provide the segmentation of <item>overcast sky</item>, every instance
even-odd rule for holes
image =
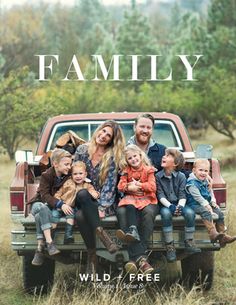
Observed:
[[[11,6],[16,4],[18,5],[26,3],[26,2],[35,4],[39,2],[39,0],[0,0],[0,4],[2,8],[5,7],[3,8],[11,7]],[[130,4],[131,1],[129,0],[100,0],[101,3],[106,4]],[[61,4],[66,5],[73,5],[76,0],[43,0],[43,2],[52,3],[52,4],[60,2]],[[139,3],[144,2],[144,0],[136,0],[138,4]]]

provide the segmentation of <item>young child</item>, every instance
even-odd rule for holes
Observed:
[[[117,237],[122,241],[126,243],[138,242],[142,244],[143,248],[142,255],[133,261],[127,264],[132,264],[132,270],[135,264],[144,274],[153,272],[153,269],[146,260],[146,253],[148,241],[153,230],[154,220],[153,218],[153,223],[145,224],[148,228],[148,236],[142,236],[147,234],[143,233],[141,237],[139,233],[138,228],[140,218],[144,222],[142,211],[150,205],[157,205],[156,190],[156,183],[154,174],[156,169],[150,165],[150,162],[145,153],[136,145],[128,145],[124,152],[125,160],[120,180],[118,184],[118,190],[124,193],[124,197],[119,201],[119,207],[124,205],[126,209],[127,227],[125,231],[121,230],[117,230]]]
[[[176,260],[176,251],[174,246],[173,231],[172,217],[184,216],[185,220],[185,250],[189,253],[197,253],[202,251],[194,245],[195,218],[195,214],[191,208],[185,206],[186,200],[185,185],[186,187],[186,176],[180,171],[183,167],[184,163],[184,158],[181,152],[175,149],[166,149],[165,154],[162,159],[161,165],[163,169],[157,173],[158,195],[158,199],[161,204],[160,210],[163,226],[163,233],[165,242],[167,262],[172,262]]]
[[[31,264],[39,266],[42,265],[44,261],[44,257],[43,253],[45,246],[45,239],[49,255],[57,255],[60,251],[56,247],[53,241],[52,236],[52,228],[53,230],[52,222],[52,218],[51,209],[59,208],[67,215],[74,213],[71,207],[65,204],[62,200],[58,200],[55,196],[56,191],[66,182],[69,177],[69,172],[71,168],[71,159],[72,157],[70,153],[62,149],[57,149],[52,152],[51,158],[51,162],[52,166],[44,172],[42,173],[39,186],[37,193],[34,198],[30,200],[29,204],[32,204],[31,211],[32,214],[35,218],[36,227],[36,231],[38,246]]]
[[[55,197],[59,200],[63,201],[67,205],[73,208],[73,213],[65,215],[60,208],[54,209],[52,210],[53,222],[56,225],[61,217],[66,216],[66,222],[64,242],[66,244],[73,243],[74,241],[72,234],[74,222],[75,206],[75,200],[77,192],[83,189],[87,189],[88,191],[94,199],[99,199],[99,194],[90,183],[90,181],[87,177],[86,167],[85,163],[81,161],[76,161],[72,166],[72,171],[71,176],[55,194]]]
[[[210,162],[206,159],[196,159],[194,163],[192,172],[189,177],[187,181],[186,189],[187,193],[187,205],[191,207],[195,212],[195,213],[200,215],[208,231],[211,242],[219,241],[221,247],[225,247],[227,243],[231,243],[236,240],[236,236],[232,237],[224,233],[225,231],[224,215],[218,206],[214,195],[213,191],[209,185],[207,178],[209,174],[210,166]],[[213,222],[213,218],[212,217],[213,213],[217,214],[218,218],[216,221],[216,226]]]

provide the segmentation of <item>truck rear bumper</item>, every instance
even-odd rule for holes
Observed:
[[[35,225],[33,216],[29,216],[23,220],[21,229],[13,230],[11,231],[12,239],[11,244],[13,250],[18,251],[18,253],[22,255],[26,252],[31,252],[35,250],[37,246],[37,242],[35,232]],[[86,248],[78,228],[74,228],[74,233],[75,243],[67,245],[64,244],[64,231],[65,219],[62,218],[58,226],[55,237],[55,242],[58,248],[62,251],[67,252],[71,251],[76,253],[77,252],[86,251]],[[195,241],[197,246],[203,250],[219,250],[220,248],[219,243],[211,243],[209,239],[208,234],[199,216],[196,216],[196,224]],[[164,252],[164,241],[162,231],[161,217],[158,214],[155,221],[155,228],[150,240],[150,250],[157,252]],[[184,217],[179,217],[174,219],[174,228],[173,232],[175,244],[177,252],[184,252]],[[102,220],[102,224],[108,231],[112,237],[112,238],[120,247],[121,251],[126,251],[126,245],[122,245],[120,241],[117,238],[115,233],[118,228],[117,220],[115,216],[111,216]],[[97,240],[97,250],[104,251],[104,247],[100,240]]]

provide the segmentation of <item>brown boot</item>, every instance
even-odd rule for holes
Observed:
[[[96,234],[99,238],[103,244],[111,254],[112,254],[118,251],[119,249],[117,245],[111,239],[107,232],[101,227],[97,227],[96,230]]]
[[[218,233],[214,224],[213,221],[209,221],[205,219],[203,221],[204,224],[207,229],[211,242],[216,242],[216,241],[221,239],[224,235],[224,233]]]
[[[225,233],[222,238],[219,239],[220,246],[222,247],[222,248],[226,246],[227,243],[231,243],[235,241],[236,241],[236,236],[233,236],[233,237]],[[226,230],[224,223],[216,223],[216,227],[218,231],[219,232],[220,232],[224,233]]]
[[[88,249],[87,258],[86,274],[93,275],[96,273],[97,261],[96,249]]]

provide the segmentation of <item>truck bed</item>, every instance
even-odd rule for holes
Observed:
[[[35,222],[33,216],[31,214],[22,220],[22,230],[12,230],[12,248],[20,253],[22,251],[34,251],[36,247],[37,243],[35,232]],[[87,251],[83,241],[83,240],[77,227],[74,227],[74,233],[75,243],[67,245],[64,245],[64,227],[66,220],[65,218],[61,218],[56,231],[55,241],[58,248],[63,251],[72,251],[76,252],[81,251]],[[196,226],[195,241],[197,246],[206,250],[219,250],[220,248],[218,243],[211,243],[209,239],[208,234],[199,215],[197,215],[195,220]],[[150,248],[154,251],[164,251],[164,241],[162,233],[162,227],[161,216],[157,214],[155,221],[155,226],[154,231],[150,240]],[[176,250],[184,250],[184,219],[183,215],[178,217],[174,218],[173,224],[174,228],[173,232]],[[116,238],[115,231],[119,228],[116,216],[109,216],[102,220],[103,227],[107,229],[111,235],[113,240],[120,246],[122,250],[126,250],[126,246],[121,244],[121,242]],[[104,246],[97,239],[97,249],[104,249]]]

